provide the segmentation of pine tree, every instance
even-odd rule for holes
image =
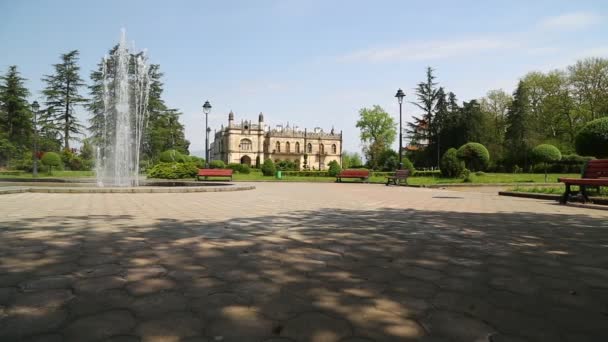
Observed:
[[[56,125],[63,138],[63,149],[69,149],[70,139],[75,135],[81,134],[83,127],[79,124],[74,112],[75,106],[84,104],[88,101],[79,94],[79,89],[85,85],[79,74],[80,67],[77,65],[79,53],[77,49],[66,54],[61,55],[61,63],[54,65],[55,71],[54,75],[46,75],[42,80],[48,84],[42,93],[46,96],[46,104],[48,108],[46,119]]]
[[[523,81],[520,81],[513,95],[513,101],[509,107],[506,118],[507,129],[505,135],[505,149],[510,156],[510,160],[516,165],[523,166],[527,170],[528,158],[528,144],[526,140],[528,138],[527,125],[530,113],[529,95]]]
[[[422,147],[436,145],[434,132],[431,126],[433,122],[438,93],[436,86],[435,78],[432,67],[428,67],[426,73],[426,81],[419,83],[416,89],[417,102],[413,103],[424,112],[421,117],[413,117],[414,121],[407,124],[407,133],[410,139],[412,145],[418,145]],[[431,165],[433,159],[431,154],[433,147],[427,151],[425,159],[425,164]]]
[[[22,152],[30,147],[33,126],[32,123],[32,114],[30,105],[27,100],[29,93],[28,89],[24,85],[25,79],[21,77],[15,65],[9,67],[5,75],[0,77],[0,128],[4,134],[5,142],[1,145],[14,148],[14,153]],[[4,153],[6,158],[13,153]]]

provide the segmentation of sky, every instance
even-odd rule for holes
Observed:
[[[201,107],[207,99],[213,105],[208,124],[213,130],[227,124],[228,112],[234,111],[236,120],[255,120],[262,111],[268,124],[342,130],[345,150],[360,152],[359,130],[355,127],[360,108],[380,105],[399,122],[399,108],[394,95],[399,87],[405,91],[407,101],[413,101],[416,84],[424,80],[426,66],[434,67],[439,85],[455,93],[461,102],[479,98],[494,88],[512,92],[518,80],[528,72],[564,68],[585,57],[608,57],[608,1],[403,1],[314,0],[254,1],[138,1],[0,0],[0,71],[4,73],[10,65],[17,65],[32,93],[31,100],[41,101],[42,76],[51,73],[61,54],[76,49],[80,51],[81,76],[88,82],[90,73],[108,50],[119,41],[121,28],[126,28],[128,39],[139,49],[146,49],[151,62],[160,64],[164,77],[164,99],[169,107],[180,109],[191,151],[204,151],[204,115]],[[420,112],[408,102],[403,107],[403,124]],[[77,115],[85,124],[89,114],[81,107]]]

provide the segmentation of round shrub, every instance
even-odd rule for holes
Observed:
[[[458,151],[454,148],[449,148],[444,154],[441,159],[440,164],[441,176],[449,178],[455,178],[460,176],[464,170],[464,166],[462,161],[458,157]]]
[[[474,142],[470,142],[465,144],[458,149],[457,154],[458,158],[464,161],[466,166],[469,170],[476,171],[484,171],[488,167],[490,159],[489,153],[487,149],[484,145]]]
[[[341,168],[338,162],[334,160],[333,160],[328,163],[329,168],[328,171],[329,176],[334,177],[338,175],[341,171]]]
[[[249,174],[251,171],[251,169],[249,165],[236,163],[231,163],[226,166],[226,167],[233,170],[234,172],[242,174]]]
[[[270,159],[266,159],[263,164],[262,167],[262,172],[264,176],[274,176],[274,175],[276,172],[276,170],[274,162]]]
[[[159,158],[161,162],[166,163],[172,163],[176,162],[181,163],[186,162],[189,157],[190,156],[185,156],[180,153],[179,151],[172,149],[173,150],[168,150],[161,153]]]
[[[604,158],[608,157],[608,117],[604,117],[589,122],[580,130],[575,139],[575,144],[576,150],[579,155],[592,156],[599,158]]]
[[[532,151],[532,157],[535,162],[540,163],[548,163],[555,162],[560,160],[562,156],[560,151],[555,146],[548,144],[542,144],[535,147]]]
[[[402,159],[403,169],[406,169],[410,171],[410,175],[413,175],[415,171],[415,169],[413,164],[407,157],[403,156]]]
[[[532,151],[532,157],[534,161],[541,164],[545,174],[545,183],[547,180],[547,172],[548,164],[551,163],[556,162],[560,160],[562,156],[560,151],[555,146],[548,144],[542,144],[535,147]]]
[[[154,166],[148,170],[148,178],[170,179],[174,179],[191,178],[195,177],[198,172],[197,166],[193,163],[159,163]]]
[[[189,162],[193,163],[200,169],[205,167],[205,160],[206,159],[195,156],[184,156],[188,158],[186,159],[189,159]]]
[[[225,163],[221,160],[214,160],[210,162],[209,163],[209,168],[214,169],[222,169],[226,168],[226,167]]]
[[[48,170],[49,174],[52,174],[52,168],[55,167],[59,167],[63,164],[62,163],[60,155],[54,152],[46,152],[42,157],[41,161],[43,165],[47,166],[49,171]]]

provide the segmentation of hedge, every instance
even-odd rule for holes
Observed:
[[[604,158],[608,157],[608,117],[604,117],[589,122],[579,131],[575,139],[576,150],[578,154],[593,156],[599,158]]]

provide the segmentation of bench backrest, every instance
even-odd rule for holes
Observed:
[[[402,170],[396,170],[395,175],[393,176],[398,177],[409,177],[410,175],[410,170],[408,169],[404,169]]]
[[[369,170],[349,169],[347,169],[340,172],[339,176],[346,177],[369,177]]]
[[[232,169],[199,169],[198,174],[200,176],[230,176],[234,173]]]
[[[608,178],[608,159],[598,159],[596,160],[591,160],[586,164],[582,174],[582,178]]]

